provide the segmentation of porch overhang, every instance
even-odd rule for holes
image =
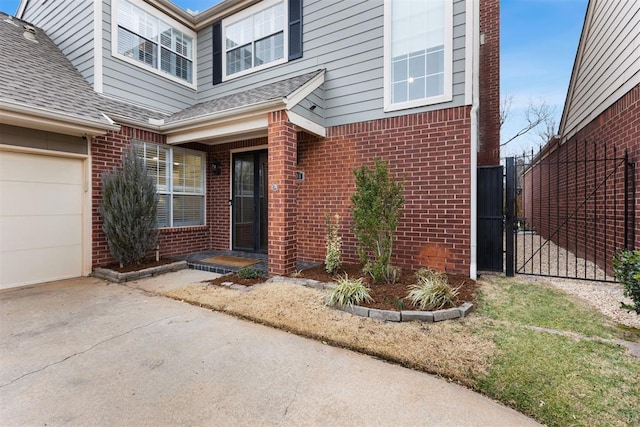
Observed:
[[[267,136],[268,128],[268,116],[271,112],[283,110],[287,111],[290,121],[300,128],[308,132],[322,137],[326,137],[326,128],[322,125],[291,111],[295,107],[303,100],[324,83],[324,70],[287,95],[209,113],[199,114],[195,116],[168,122],[156,121],[148,123],[162,133],[166,135],[168,144],[181,144],[191,142],[198,142],[211,145],[252,138]]]
[[[268,113],[286,108],[286,103],[279,99],[249,106],[201,116],[195,118],[177,122],[160,127],[166,135],[168,144],[179,144],[197,141],[203,142],[208,141],[212,143],[222,143],[239,138],[246,138],[266,136],[268,125]]]

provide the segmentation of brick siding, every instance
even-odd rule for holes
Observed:
[[[343,239],[344,259],[350,262],[357,261],[355,237],[351,231],[350,197],[355,188],[353,170],[364,164],[372,165],[376,157],[388,160],[392,175],[405,178],[405,206],[399,224],[392,263],[402,267],[414,267],[425,266],[457,273],[468,274],[470,262],[470,130],[469,108],[461,107],[431,112],[415,114],[330,128],[325,139],[303,136],[298,143],[298,170],[305,172],[305,180],[298,183],[297,230],[298,259],[324,261],[325,214],[339,214],[342,218],[340,232]]]
[[[484,38],[484,42],[480,47],[479,81],[480,89],[479,128],[479,141],[478,166],[500,165],[500,159],[500,42],[499,23],[500,15],[499,0],[481,0],[480,7],[480,31]]]
[[[353,170],[363,164],[372,164],[376,156],[388,160],[393,174],[406,177],[405,193],[406,203],[397,234],[393,263],[404,268],[425,266],[468,275],[470,260],[470,123],[468,106],[329,128],[327,138],[320,138],[301,132],[297,132],[297,153],[291,152],[293,127],[280,116],[272,116],[269,137],[217,145],[208,148],[208,156],[222,164],[221,175],[208,174],[207,206],[210,229],[210,249],[228,250],[230,246],[230,211],[229,207],[232,151],[269,144],[269,186],[275,182],[279,191],[269,190],[269,258],[274,270],[291,271],[295,259],[322,262],[324,258],[325,213],[342,215],[341,232],[345,261],[357,262],[355,239],[351,230],[350,197],[355,188]],[[275,173],[277,162],[286,164],[287,176]],[[295,171],[305,172],[304,181],[295,181]]]
[[[611,275],[611,259],[616,248],[622,247],[624,232],[622,219],[624,215],[624,170],[620,168],[613,172],[620,161],[609,160],[596,163],[588,162],[586,168],[552,168],[544,165],[524,177],[524,212],[526,216],[536,218],[533,224],[540,234],[575,253],[597,263]],[[551,163],[587,159],[622,158],[626,148],[630,162],[640,161],[640,85],[635,87],[566,142],[562,144],[557,143],[547,146],[541,156],[545,163]],[[640,192],[636,191],[635,209],[636,227],[628,231],[635,236],[635,240],[628,243],[640,248],[640,224],[637,220],[640,207]],[[635,176],[635,183],[640,182],[640,168],[630,169]],[[606,185],[601,184],[606,176],[610,176]],[[590,196],[585,203],[585,195]],[[568,216],[572,217],[565,222]]]
[[[105,136],[93,138],[91,145],[92,182],[92,267],[105,266],[115,262],[110,253],[104,232],[102,230],[102,220],[98,210],[102,194],[102,188],[101,177],[103,173],[121,166],[122,155],[124,150],[128,147],[133,139],[162,144],[166,142],[164,136],[151,132],[124,126],[117,132],[110,132]],[[161,229],[159,242],[161,256],[171,256],[208,249],[209,243],[209,236],[208,225],[198,227],[189,227]],[[187,148],[197,148],[195,145]]]

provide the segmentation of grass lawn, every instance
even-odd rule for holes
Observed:
[[[282,283],[271,283],[257,286],[248,292],[197,284],[165,294],[170,297],[282,329],[338,346],[377,356],[409,367],[438,375],[458,382],[495,399],[551,426],[585,425],[640,425],[640,359],[628,354],[626,349],[614,342],[620,338],[639,340],[639,330],[618,327],[593,309],[561,291],[539,284],[520,283],[517,279],[491,277],[483,281],[477,310],[470,318],[433,324],[411,323],[387,323],[355,316],[327,307],[323,303],[323,293],[297,285]]]
[[[602,426],[607,425],[640,425],[640,359],[629,355],[625,348],[614,343],[611,339],[634,336],[637,340],[639,331],[619,328],[592,309],[558,290],[538,285],[519,283],[513,280],[495,278],[484,285],[477,315],[487,321],[475,331],[496,344],[497,350],[492,357],[486,375],[478,376],[476,386],[478,390],[546,424],[559,426],[574,425]]]

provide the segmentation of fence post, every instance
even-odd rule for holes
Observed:
[[[635,168],[636,164],[629,160],[628,150],[625,148],[624,164],[625,162],[624,195],[625,199],[624,204],[625,205],[624,212],[624,247],[627,249],[635,249],[635,199],[636,195]]]
[[[517,177],[514,157],[506,158],[506,208],[505,229],[506,251],[506,264],[505,269],[507,277],[514,277],[514,266],[515,262],[514,255],[514,249],[515,229],[514,225],[515,213],[516,183],[517,184],[516,175]]]

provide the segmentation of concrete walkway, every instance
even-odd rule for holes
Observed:
[[[0,425],[107,425],[111,426],[224,425],[332,425],[527,426],[536,424],[522,415],[468,390],[437,378],[314,341],[144,292],[180,286],[200,280],[211,273],[186,271],[125,285],[108,284],[90,277],[0,292]]]

